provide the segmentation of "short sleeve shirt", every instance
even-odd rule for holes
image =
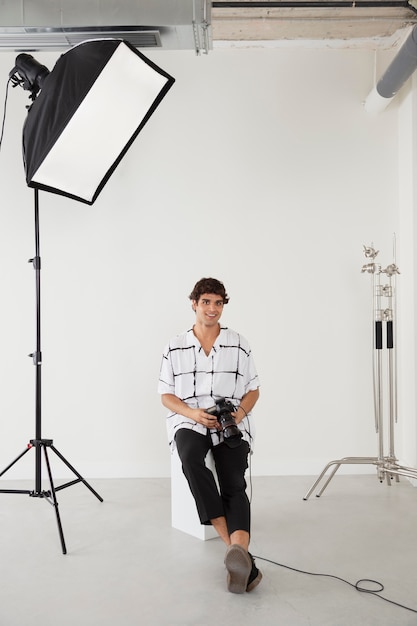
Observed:
[[[243,335],[222,326],[208,357],[192,329],[172,339],[164,349],[161,366],[158,388],[160,394],[174,394],[193,408],[211,408],[219,398],[224,398],[237,407],[246,392],[259,388],[259,381],[249,344]],[[173,447],[177,430],[181,428],[190,428],[204,435],[207,434],[207,428],[180,414],[170,412],[167,416],[167,432],[170,445]],[[239,424],[244,438],[252,448],[255,432],[252,416],[250,412]],[[220,443],[224,436],[213,428],[210,432],[214,446]]]

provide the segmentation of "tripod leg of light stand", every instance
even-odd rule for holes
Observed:
[[[303,499],[307,500],[325,476],[329,468],[334,465],[335,466],[328,477],[324,485],[316,495],[316,497],[320,497],[323,493],[341,465],[346,464],[352,465],[357,464],[367,464],[378,465],[378,457],[344,457],[344,458],[330,462],[326,466],[318,478],[306,494]]]
[[[331,466],[335,465],[323,488],[321,489],[320,493],[316,494],[316,497],[319,497],[325,489],[339,468],[343,460],[333,461],[328,463],[312,486],[306,494],[303,499],[307,500],[317,487],[326,474],[328,470]]]
[[[59,511],[57,498],[56,497],[56,490],[54,484],[48,455],[46,446],[42,445],[44,453],[47,469],[48,474],[51,488],[51,497],[49,498],[47,493],[43,491],[43,496],[52,504],[55,510],[56,517],[57,523],[61,544],[63,554],[65,555],[67,552]]]
[[[77,477],[77,479],[56,487],[55,491],[61,490],[69,486],[82,482],[96,497],[100,502],[103,502],[103,499],[92,487],[67,460],[53,445],[50,446],[53,451],[61,460]]]
[[[26,449],[15,459],[0,473],[0,477],[2,476],[12,467],[31,449],[31,445],[28,445]],[[20,490],[4,489],[0,489],[0,493],[14,493],[19,494],[17,493],[30,494],[32,490]]]

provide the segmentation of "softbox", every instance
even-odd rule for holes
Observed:
[[[144,56],[127,41],[115,39],[104,39],[83,42],[62,55],[43,83],[41,91],[29,109],[23,131],[23,153],[27,185],[31,187],[66,196],[91,205],[95,200],[132,143],[175,81],[172,77]]]

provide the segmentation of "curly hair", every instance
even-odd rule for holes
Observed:
[[[220,296],[223,300],[224,304],[227,304],[229,300],[226,290],[222,282],[214,278],[201,278],[195,285],[190,295],[189,294],[189,299],[193,301],[198,302],[201,296],[206,293],[209,294],[214,294]]]

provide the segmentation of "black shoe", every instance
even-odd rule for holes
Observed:
[[[235,593],[244,593],[247,589],[248,583],[253,565],[249,553],[241,546],[237,544],[232,544],[227,549],[224,562],[228,573],[227,576],[227,587],[230,592]]]
[[[249,553],[248,553],[252,562],[252,567],[248,580],[246,590],[248,592],[252,591],[261,581],[262,579],[262,574],[260,570],[256,567],[255,562],[253,556]]]

